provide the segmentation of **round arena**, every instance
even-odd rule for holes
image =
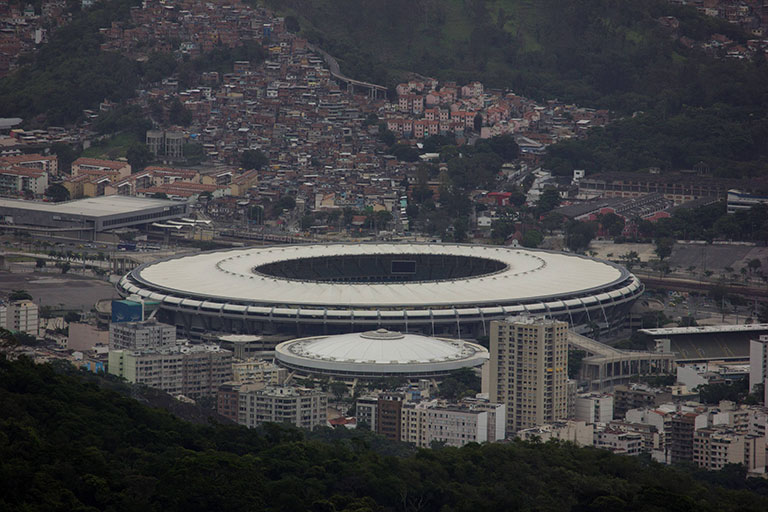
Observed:
[[[470,337],[486,336],[490,321],[518,314],[546,315],[566,321],[577,330],[598,327],[604,331],[618,327],[644,288],[637,278],[619,265],[574,254],[497,246],[423,243],[340,243],[259,247],[210,252],[173,258],[144,265],[124,276],[117,285],[120,293],[159,302],[159,319],[175,325],[192,340],[209,331],[243,334],[283,333],[301,336],[365,331],[383,328],[408,333]]]
[[[482,346],[462,340],[444,339],[378,329],[374,331],[302,338],[284,342],[276,346],[275,356],[277,363],[301,375],[313,377],[327,375],[339,380],[352,381],[356,379],[370,380],[391,377],[400,377],[410,380],[445,377],[455,370],[482,366],[489,358],[489,352]]]

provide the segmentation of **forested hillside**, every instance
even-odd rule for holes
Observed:
[[[716,473],[685,471],[593,449],[580,449],[568,444],[533,444],[514,442],[507,444],[471,445],[461,449],[405,451],[366,432],[323,429],[309,434],[275,424],[253,431],[239,426],[193,425],[104,388],[97,377],[24,361],[10,363],[0,355],[0,509],[35,511],[135,510],[140,511],[278,510],[349,511],[417,510],[658,511],[763,511],[768,509],[768,487],[763,480],[745,480],[741,471],[735,467]]]
[[[689,168],[703,160],[716,174],[749,176],[765,171],[768,163],[768,87],[768,66],[762,58],[752,62],[713,58],[679,43],[657,20],[663,16],[675,16],[681,23],[675,35],[705,42],[715,32],[743,42],[747,36],[724,21],[699,15],[694,9],[674,5],[666,0],[589,0],[564,2],[557,0],[388,0],[266,0],[266,4],[297,20],[301,33],[339,58],[343,70],[351,76],[393,85],[410,71],[458,82],[481,80],[488,86],[501,87],[541,100],[556,98],[637,117],[589,137],[589,141],[558,147],[549,163],[556,171],[569,172],[574,167],[592,170],[633,170],[654,165],[667,169]]]

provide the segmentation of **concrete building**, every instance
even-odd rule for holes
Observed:
[[[504,439],[506,423],[506,406],[502,404],[493,404],[486,401],[476,400],[449,403],[439,400],[417,402],[406,402],[401,409],[401,440],[422,448],[430,447],[434,443],[443,443],[448,446],[460,447],[472,442],[492,442]]]
[[[94,325],[78,322],[73,322],[68,325],[67,348],[72,350],[85,351],[92,349],[96,345],[101,345],[108,346],[109,342],[109,331],[99,329]]]
[[[595,431],[594,439],[595,447],[606,449],[618,454],[635,456],[643,452],[644,444],[642,435],[638,433],[629,431],[611,426],[606,426]]]
[[[30,168],[13,167],[6,169],[0,169],[0,194],[16,196],[27,194],[31,194],[34,196],[42,196],[48,186],[48,172],[42,170]]]
[[[615,348],[569,330],[568,341],[573,348],[584,351],[587,355],[582,360],[578,377],[578,381],[586,386],[589,391],[609,391],[620,385],[628,384],[633,377],[641,375],[656,375],[669,374],[673,370],[675,355],[670,352],[630,351]]]
[[[327,394],[321,390],[295,387],[284,387],[270,386],[263,389],[256,389],[249,387],[242,389],[239,394],[239,410],[238,423],[253,428],[267,422],[282,423],[289,423],[301,428],[311,429],[318,425],[325,425],[327,420]]]
[[[588,424],[587,422],[576,420],[565,420],[518,431],[515,436],[528,441],[535,441],[546,442],[552,439],[557,439],[563,441],[569,441],[581,446],[592,446],[594,443],[594,424]]]
[[[233,381],[239,383],[261,383],[265,385],[273,385],[282,386],[285,382],[288,376],[288,370],[280,367],[269,361],[256,359],[245,359],[247,360],[237,361],[232,363]]]
[[[94,239],[97,233],[125,227],[134,227],[188,216],[189,208],[186,203],[161,199],[141,198],[115,195],[96,197],[58,203],[51,203],[10,199],[0,199],[0,223],[19,229],[32,229],[49,228],[49,232],[66,233],[85,239]]]
[[[144,322],[128,322],[114,323],[110,324],[109,339],[109,344],[110,350],[127,350],[136,351],[157,350],[171,348],[177,344],[176,331],[175,327],[151,320]]]
[[[580,420],[589,423],[609,423],[613,418],[613,396],[605,394],[590,393],[576,397],[574,401],[574,408],[573,415],[576,420]]]
[[[356,417],[358,421],[358,425],[373,431],[377,431],[377,423],[378,419],[377,415],[378,403],[378,396],[364,396],[357,399],[356,404]]]
[[[158,350],[139,351],[123,350],[109,350],[108,369],[109,373],[125,378],[128,382],[142,384],[162,390],[172,395],[183,395],[189,398],[198,399],[207,396],[215,396],[219,387],[224,383],[232,380],[232,352],[225,351],[214,345],[184,345]]]
[[[567,333],[568,323],[539,317],[518,316],[502,321],[491,322],[490,344],[491,348],[489,381],[490,402],[507,404],[507,433],[554,422],[567,417],[567,354],[568,350]]]
[[[739,211],[748,210],[758,204],[768,204],[768,196],[748,193],[735,189],[730,189],[727,194],[727,213],[731,214]]]
[[[756,386],[760,384],[765,384],[768,379],[768,335],[760,335],[758,339],[750,340],[749,358],[750,362],[749,377],[749,390],[754,391]],[[764,393],[768,394],[768,386],[764,386]],[[763,404],[768,404],[765,400]]]
[[[38,306],[33,302],[29,300],[21,300],[10,302],[5,309],[5,322],[4,326],[9,330],[23,332],[35,336],[39,335],[39,323]]]
[[[758,436],[747,434],[740,434],[731,429],[714,427],[699,429],[693,433],[693,461],[698,467],[709,470],[719,470],[728,464],[743,464],[749,473],[764,473],[766,460],[766,441],[764,436]]]

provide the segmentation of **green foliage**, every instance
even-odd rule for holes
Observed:
[[[733,382],[718,384],[710,384],[702,385],[698,387],[701,402],[707,404],[716,404],[723,400],[729,400],[737,403],[743,400],[749,394],[748,384],[748,380],[742,379]]]
[[[169,110],[169,122],[174,125],[188,126],[192,120],[191,112],[181,103],[177,96],[173,98]]]
[[[585,251],[596,234],[597,230],[597,225],[593,222],[570,221],[566,226],[566,243],[569,249],[575,252],[580,252]]]
[[[452,371],[450,375],[443,380],[439,387],[438,396],[450,400],[458,400],[467,397],[472,397],[479,393],[481,388],[481,380],[474,370],[469,368]]]
[[[544,190],[539,199],[537,206],[538,210],[542,214],[549,212],[555,208],[560,204],[560,196],[557,190],[552,188],[547,188],[549,189]]]
[[[529,229],[524,234],[521,241],[521,246],[529,248],[535,248],[540,245],[544,238],[541,232],[537,230]]]
[[[540,100],[556,98],[586,106],[610,109],[627,116],[625,120],[592,131],[586,140],[562,142],[550,147],[545,166],[567,175],[576,167],[590,171],[635,170],[655,166],[665,169],[690,168],[701,160],[722,175],[752,176],[768,163],[768,99],[763,90],[768,78],[768,65],[736,59],[714,59],[675,41],[657,20],[663,16],[674,16],[681,22],[677,33],[703,42],[717,32],[744,44],[748,37],[738,27],[664,0],[641,0],[630,2],[591,0],[565,3],[557,0],[433,1],[429,0],[376,2],[349,0],[268,0],[269,6],[300,18],[303,35],[324,47],[339,60],[343,72],[356,78],[391,85],[403,80],[412,71],[443,80],[463,82],[479,80],[489,87],[507,88]]]
[[[127,161],[131,166],[132,172],[137,172],[143,170],[146,166],[154,157],[146,145],[142,143],[134,143],[128,150],[126,154]]]
[[[109,26],[113,20],[124,20],[128,18],[130,7],[139,4],[140,0],[105,0],[92,9],[75,15],[72,22],[59,28],[52,33],[50,41],[31,57],[22,60],[20,68],[0,81],[0,116],[5,117],[19,116],[34,124],[70,125],[80,117],[83,109],[92,108],[104,99],[119,101],[133,96],[139,81],[138,65],[133,61],[115,53],[102,53],[99,48],[103,38],[99,33],[99,28]]]
[[[8,300],[11,301],[28,300],[32,300],[32,296],[25,290],[21,289],[13,289],[8,296]]]
[[[250,170],[251,169],[260,170],[269,163],[267,156],[260,150],[246,150],[241,154],[240,164],[242,168]]]
[[[407,450],[402,443],[391,443],[367,431],[321,428],[307,434],[289,426],[273,424],[250,430],[240,426],[186,423],[166,412],[152,409],[111,389],[123,390],[122,384],[62,365],[35,365],[25,358],[12,363],[0,356],[0,401],[4,408],[0,423],[0,502],[4,510],[268,510],[532,510],[545,511],[605,509],[616,506],[629,512],[650,510],[755,511],[768,509],[768,499],[758,494],[766,485],[731,468],[717,474],[662,466],[645,459],[614,455],[602,450],[577,448],[571,443],[543,443],[471,444],[461,449]]]
[[[45,196],[54,202],[60,202],[68,200],[70,197],[69,191],[62,185],[58,183],[53,183],[46,188],[45,192]]]
[[[206,157],[204,148],[202,144],[193,142],[183,144],[183,154],[186,160],[189,165],[197,165],[203,161],[204,161]]]

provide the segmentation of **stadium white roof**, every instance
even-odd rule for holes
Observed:
[[[161,208],[174,206],[179,204],[179,202],[161,199],[132,197],[128,196],[112,195],[87,198],[58,203],[9,199],[0,198],[0,207],[30,210],[69,215],[78,215],[96,217],[131,213],[153,208]]]
[[[657,328],[641,329],[640,332],[651,336],[672,335],[695,334],[728,333],[761,331],[768,330],[768,323],[755,323],[753,324],[743,324],[731,325],[727,324],[704,326],[679,327],[665,328]]]
[[[488,351],[482,346],[460,340],[453,340],[389,331],[381,329],[374,331],[296,339],[279,344],[276,348],[276,359],[286,365],[310,370],[314,368],[325,373],[337,372],[363,375],[367,373],[375,374],[392,373],[410,374],[444,372],[465,367],[474,367],[483,364],[489,357]]]
[[[342,308],[365,306],[381,308],[401,306],[498,304],[593,292],[599,293],[630,275],[620,267],[601,261],[572,254],[491,246],[463,245],[371,243],[281,246],[241,249],[193,255],[150,264],[133,272],[132,276],[145,286],[149,286],[162,298],[162,293],[202,299],[211,298],[271,304],[285,304],[294,307],[317,305]],[[270,276],[254,272],[255,267],[288,260],[357,255],[446,255],[493,259],[503,263],[503,270],[490,274],[451,280],[380,283],[346,283],[296,280]],[[126,284],[128,291],[136,287]]]

